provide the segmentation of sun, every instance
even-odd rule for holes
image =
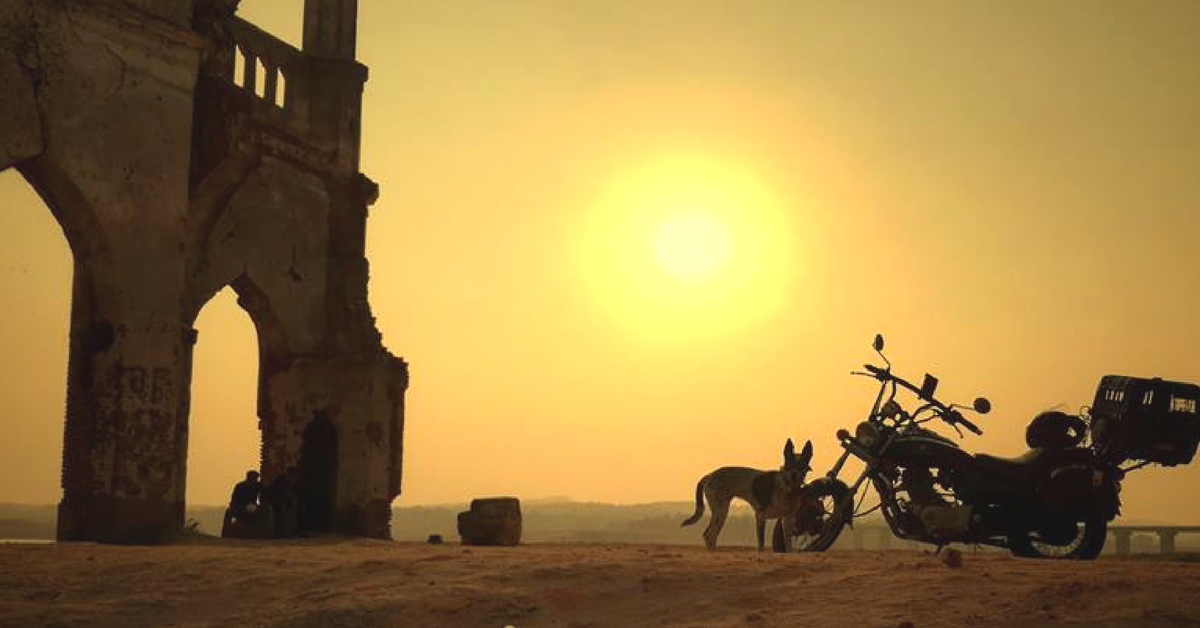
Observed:
[[[729,258],[731,245],[728,227],[716,217],[702,213],[684,211],[669,216],[660,223],[654,233],[653,247],[656,259],[662,270],[681,281],[697,281],[709,278],[721,271]]]
[[[577,243],[581,289],[628,334],[657,342],[670,339],[686,341],[749,329],[784,309],[789,299],[796,268],[791,222],[787,207],[749,164],[711,157],[677,156],[643,164],[615,176],[586,213]]]

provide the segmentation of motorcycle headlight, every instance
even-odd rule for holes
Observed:
[[[857,426],[855,434],[855,438],[864,446],[870,448],[875,446],[880,441],[880,435],[877,427],[869,422],[864,421]]]

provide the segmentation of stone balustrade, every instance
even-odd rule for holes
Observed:
[[[1121,555],[1133,554],[1133,538],[1136,533],[1157,536],[1159,552],[1163,554],[1172,554],[1177,552],[1177,537],[1182,534],[1200,534],[1200,526],[1128,525],[1109,526],[1110,543],[1106,544],[1106,551]],[[908,540],[895,538],[889,528],[877,525],[859,525],[854,528],[845,530],[836,547],[840,549],[871,550],[898,549],[910,549],[928,547]]]
[[[300,50],[264,31],[251,23],[239,18],[233,18],[230,27],[233,36],[232,53],[222,66],[223,77],[248,95],[267,105],[266,111],[274,113],[302,125],[308,116],[308,93],[309,75],[308,60]]]
[[[1115,537],[1115,545],[1114,550],[1117,555],[1127,555],[1132,553],[1132,543],[1133,535],[1137,533],[1153,534],[1158,536],[1160,553],[1165,554],[1171,554],[1176,552],[1176,537],[1183,533],[1200,533],[1200,526],[1121,525],[1121,526],[1109,526],[1109,534]]]

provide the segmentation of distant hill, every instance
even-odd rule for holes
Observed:
[[[628,505],[576,502],[563,498],[522,501],[523,521],[523,540],[530,542],[608,542],[701,544],[700,534],[707,519],[692,527],[682,528],[678,524],[692,512],[694,504],[687,502],[668,502]],[[468,507],[468,503],[400,507],[393,510],[392,529],[394,540],[424,541],[432,534],[439,534],[449,541],[457,540],[457,514]],[[37,506],[0,504],[0,538],[54,538],[56,508],[50,504]],[[752,545],[754,541],[753,519],[748,509],[735,507],[727,522],[721,539],[728,545]],[[221,506],[198,506],[188,509],[187,520],[197,522],[200,531],[210,534],[219,534],[224,510]]]
[[[563,500],[534,500],[522,503],[523,539],[532,542],[586,542],[699,543],[703,523],[687,528],[680,528],[680,522],[692,513],[695,504],[684,502],[666,502],[630,505],[621,505]],[[457,538],[457,513],[467,509],[468,503],[447,505],[401,507],[393,510],[392,533],[396,540],[424,540],[431,534],[439,534],[448,539]],[[753,520],[747,509],[731,513],[722,537],[731,541],[740,540],[741,544],[754,543]]]
[[[46,505],[0,504],[0,539],[50,539],[54,537],[55,533],[57,510],[56,506]]]
[[[523,529],[522,541],[536,543],[648,543],[686,545],[703,545],[701,534],[708,522],[708,512],[697,524],[681,528],[680,523],[694,511],[694,502],[660,502],[624,505],[557,500],[522,501]],[[392,537],[404,541],[423,541],[431,534],[439,534],[449,541],[457,539],[457,513],[467,509],[468,504],[402,507],[393,510]],[[748,506],[735,501],[719,538],[719,544],[724,547],[753,547],[756,542],[753,513]],[[879,537],[885,536],[881,521],[868,519],[858,522],[858,529],[867,531],[864,543],[865,548],[879,547]],[[854,547],[856,542],[853,534],[844,534],[835,547],[848,549]],[[769,522],[764,539],[769,545],[774,523]],[[895,539],[887,545],[896,548],[906,545]]]

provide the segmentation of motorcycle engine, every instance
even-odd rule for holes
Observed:
[[[901,475],[901,486],[910,498],[902,503],[904,510],[920,522],[926,533],[934,537],[953,538],[965,535],[968,531],[971,522],[972,508],[968,505],[961,505],[939,493],[935,485],[945,485],[940,476],[936,478],[929,468],[911,467],[904,470]]]
[[[971,521],[972,507],[968,505],[919,506],[914,504],[909,506],[918,517],[929,534],[935,537],[950,538],[964,535],[968,532]]]

